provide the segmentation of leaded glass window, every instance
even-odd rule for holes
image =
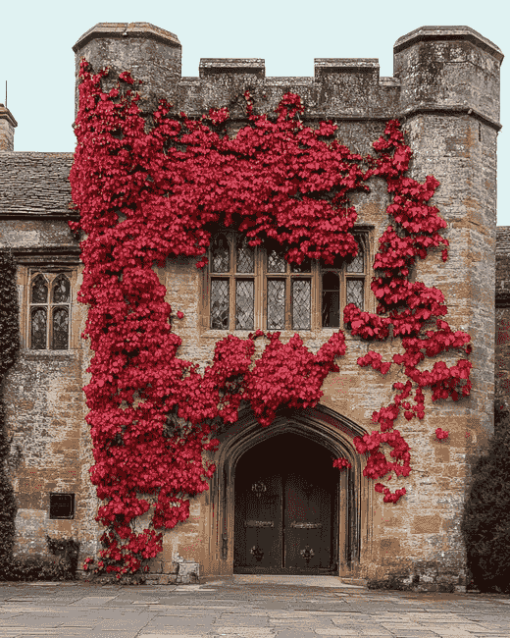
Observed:
[[[365,274],[366,265],[365,248],[366,239],[363,235],[357,236],[358,248],[358,253],[356,257],[346,264],[346,270],[346,305],[353,303],[361,310],[364,310],[365,285],[363,277],[359,276]],[[351,273],[357,275],[356,277],[350,277]]]
[[[255,248],[249,247],[249,240],[241,233],[224,228],[219,234],[213,236],[210,249],[207,304],[208,324],[210,329],[234,331],[238,330],[307,331],[342,327],[343,310],[347,304],[354,303],[360,310],[365,308],[367,258],[367,233],[360,231],[356,234],[358,253],[355,258],[337,256],[332,264],[322,264],[316,260],[305,259],[301,264],[289,263],[285,258],[285,250],[275,239],[268,239],[265,244]]]
[[[65,303],[69,302],[70,288],[70,283],[68,279],[63,275],[59,275],[55,280],[53,284],[53,303]]]
[[[36,307],[32,309],[31,316],[31,337],[32,349],[46,349],[47,339],[47,308],[38,308]]]
[[[311,330],[311,279],[292,279],[292,328],[296,330]]]
[[[254,329],[255,309],[255,250],[249,246],[248,239],[232,230],[213,236],[210,249],[210,291],[209,306],[210,328],[221,330],[250,330]],[[221,277],[215,275],[221,273]]]
[[[68,348],[69,318],[68,312],[67,308],[58,308],[53,311],[53,349],[58,350],[64,350]]]
[[[30,323],[29,338],[30,348],[34,350],[68,350],[69,343],[71,287],[69,278],[65,274],[41,273],[33,276],[30,287],[30,308],[29,319]]]
[[[254,326],[254,283],[253,279],[236,279],[236,329],[241,330],[252,330]]]
[[[213,279],[211,282],[211,329],[223,329],[227,330],[229,327],[229,279]]]
[[[266,267],[266,301],[265,305],[266,315],[266,323],[264,327],[268,330],[311,330],[312,309],[311,305],[312,273],[312,263],[311,259],[306,259],[300,264],[289,264],[285,258],[285,250],[274,241],[268,243],[265,263]]]
[[[364,284],[363,280],[357,279],[347,279],[346,286],[346,304],[354,303],[360,310],[364,310]]]
[[[248,245],[248,241],[246,237],[239,237],[237,241],[236,268],[237,273],[254,273],[254,249]]]
[[[214,237],[212,245],[211,272],[218,273],[225,273],[229,272],[230,266],[230,260],[229,255],[230,251],[229,244],[225,235],[221,234],[215,237]]]
[[[31,299],[32,303],[41,303],[46,304],[48,300],[48,287],[47,282],[43,275],[38,275],[34,280],[32,284],[32,292]]]
[[[351,261],[347,263],[346,269],[347,273],[364,273],[364,251],[362,242],[358,240],[358,251],[357,256],[352,259]]]
[[[285,289],[285,280],[273,279],[268,279],[267,294],[267,330],[280,330],[285,328],[285,304],[286,300]]]
[[[284,258],[283,251],[277,248],[272,248],[268,251],[267,262],[267,273],[285,273],[287,268],[287,263]]]

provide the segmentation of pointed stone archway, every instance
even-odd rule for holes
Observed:
[[[319,573],[328,573],[348,577],[356,577],[360,575],[364,563],[369,557],[372,539],[372,492],[370,482],[362,473],[366,459],[358,454],[353,443],[353,437],[366,435],[365,430],[350,419],[322,406],[313,409],[281,411],[270,427],[262,428],[248,411],[241,414],[237,422],[229,427],[221,427],[217,436],[220,440],[219,451],[210,457],[217,467],[210,484],[210,490],[206,495],[206,507],[205,528],[208,544],[202,574],[231,574],[235,573],[236,501],[236,476],[243,474],[240,470],[243,456],[260,444],[270,445],[270,440],[283,434],[292,435],[323,451],[324,458],[346,457],[353,468],[337,472],[331,506],[331,525],[332,561],[326,568],[315,565]],[[287,573],[283,564],[280,573]]]

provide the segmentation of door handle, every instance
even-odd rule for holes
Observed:
[[[249,520],[245,520],[244,522],[244,526],[247,527],[263,528],[268,527],[274,528],[274,521],[265,521]]]
[[[313,529],[320,528],[322,527],[322,523],[302,522],[292,521],[290,525],[290,527],[303,529]]]

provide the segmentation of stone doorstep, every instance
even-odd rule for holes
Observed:
[[[367,579],[355,578],[349,578],[339,577],[341,582],[349,585],[362,586],[366,587],[368,581]]]

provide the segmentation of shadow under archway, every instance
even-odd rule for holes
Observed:
[[[297,574],[338,574],[338,544],[337,540],[338,524],[338,470],[333,467],[334,455],[324,447],[296,433],[280,433],[257,445],[245,453],[238,462],[235,479],[234,573]]]

